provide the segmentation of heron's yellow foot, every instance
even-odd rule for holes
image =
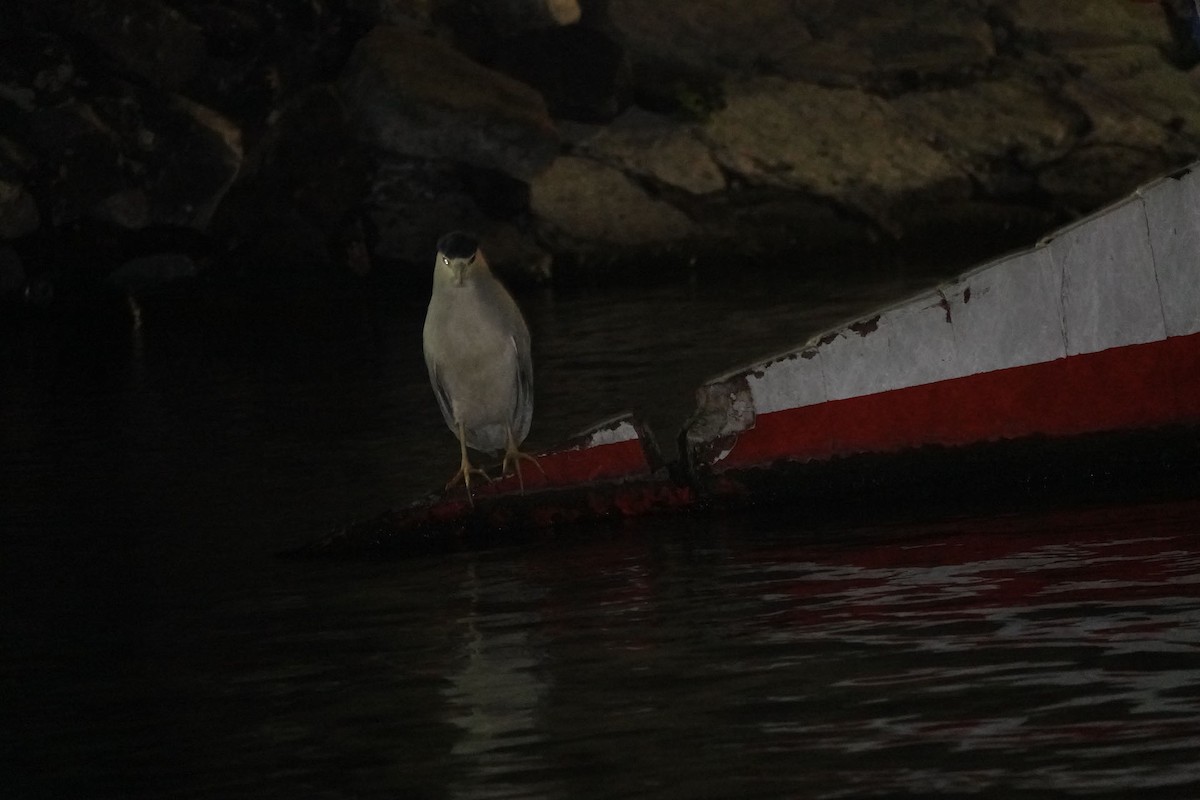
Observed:
[[[483,469],[472,466],[468,463],[465,463],[446,484],[445,489],[447,490],[451,489],[460,483],[464,483],[470,499],[471,474],[477,474],[483,476],[489,483],[493,482]]]
[[[473,497],[471,493],[471,475],[476,474],[480,475],[491,484],[492,480],[483,469],[475,467],[470,463],[467,453],[464,436],[460,424],[460,465],[459,469],[446,484],[445,490],[449,490],[455,486],[461,481],[464,485],[469,503],[473,506]]]
[[[509,430],[507,437],[506,449],[502,465],[502,473],[508,475],[510,461],[515,468],[521,492],[524,493],[523,477],[520,467],[521,460],[531,461],[546,478],[546,474],[536,457],[530,454],[520,451]]]

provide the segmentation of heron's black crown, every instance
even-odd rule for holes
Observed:
[[[475,254],[479,246],[478,240],[473,236],[467,233],[459,231],[455,231],[445,235],[438,241],[437,250],[445,256],[451,258],[470,258]]]

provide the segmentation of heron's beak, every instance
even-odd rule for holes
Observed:
[[[459,262],[452,266],[454,285],[458,287],[463,286],[467,264]]]

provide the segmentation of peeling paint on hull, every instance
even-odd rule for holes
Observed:
[[[1200,333],[1090,354],[757,415],[752,428],[708,444],[714,451],[698,463],[707,470],[720,472],[770,463],[781,459],[807,461],[866,452],[889,452],[926,445],[960,445],[1037,435],[1066,436],[1110,430],[1153,427],[1200,418]]]
[[[1129,198],[1047,237],[1035,247],[977,268],[936,289],[817,336],[795,350],[715,379],[698,392],[698,410],[682,437],[691,473],[700,476],[760,466],[781,460],[811,461],[862,453],[885,453],[929,445],[964,445],[1033,436],[1064,437],[1096,432],[1147,429],[1165,425],[1200,423],[1200,169],[1199,165],[1145,186]]]

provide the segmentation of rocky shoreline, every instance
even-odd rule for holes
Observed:
[[[67,264],[82,283],[103,281],[129,259],[163,252],[284,280],[313,273],[423,272],[434,241],[450,226],[479,230],[498,268],[516,280],[563,280],[613,264],[790,263],[845,247],[960,247],[977,258],[1092,210],[1200,154],[1200,55],[1192,3],[1125,0],[935,0],[917,5],[825,0],[507,0],[488,3],[452,0],[14,0],[0,14],[0,294]]]

